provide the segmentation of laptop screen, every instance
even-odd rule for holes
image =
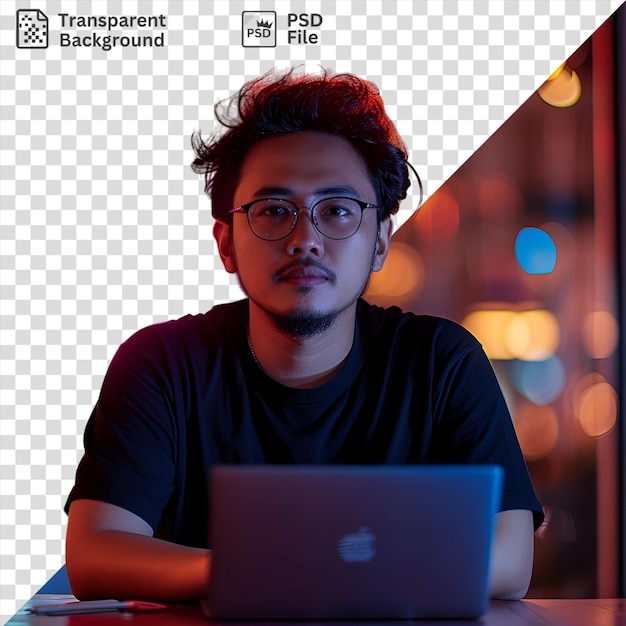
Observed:
[[[214,553],[208,602],[213,617],[252,619],[385,619],[433,617],[477,617],[487,612],[490,554],[502,485],[502,469],[495,466],[284,466],[219,466],[212,471],[210,544]]]

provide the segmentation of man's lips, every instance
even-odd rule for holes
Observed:
[[[334,280],[334,273],[320,264],[308,261],[306,262],[298,262],[292,263],[282,268],[274,276],[276,282],[295,282],[301,284],[315,284]]]

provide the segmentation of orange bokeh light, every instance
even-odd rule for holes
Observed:
[[[617,321],[611,312],[600,310],[596,310],[586,316],[583,325],[583,341],[588,354],[595,359],[601,359],[610,357],[617,348],[618,338],[618,326]]]
[[[523,403],[514,413],[514,423],[517,436],[524,455],[527,460],[536,460],[547,456],[553,449],[557,443],[559,432],[559,425],[557,415],[552,408],[545,406],[540,406],[529,403]]]
[[[582,385],[576,401],[575,409],[581,426],[584,432],[591,437],[599,437],[609,432],[617,424],[618,404],[617,392],[603,377],[593,376],[585,379],[588,384]]]
[[[563,64],[538,88],[537,92],[542,99],[547,103],[553,106],[561,108],[571,106],[575,104],[579,101],[582,91],[582,87],[580,79],[577,73]]]
[[[529,361],[544,360],[554,354],[560,342],[560,327],[554,315],[550,311],[537,309],[518,311],[502,309],[476,310],[466,316],[462,323],[481,343],[490,359],[520,359]]]
[[[425,268],[423,260],[417,251],[409,245],[392,241],[387,258],[383,267],[379,272],[374,272],[366,294],[373,296],[404,297],[414,296],[421,290],[424,280]]]

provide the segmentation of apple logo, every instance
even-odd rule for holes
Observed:
[[[362,527],[356,532],[347,534],[341,537],[337,543],[337,548],[339,556],[343,561],[348,563],[359,562],[367,562],[372,560],[376,553],[374,546],[376,535],[369,531],[368,527]]]

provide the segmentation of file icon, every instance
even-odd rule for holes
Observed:
[[[48,48],[48,18],[43,12],[38,9],[19,9],[16,13],[16,46],[19,48]]]

